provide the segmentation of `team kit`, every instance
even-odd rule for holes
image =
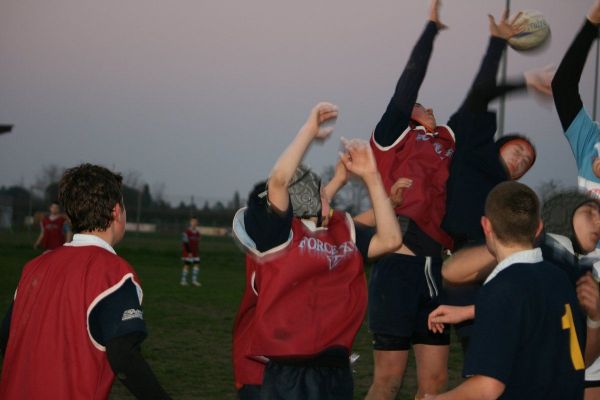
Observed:
[[[354,399],[352,344],[365,318],[372,338],[373,374],[365,400],[396,399],[413,353],[416,363],[416,399],[600,399],[600,128],[587,112],[579,93],[579,82],[600,25],[600,0],[594,0],[558,67],[531,70],[498,82],[500,62],[508,48],[527,52],[546,41],[550,30],[542,14],[531,10],[489,18],[489,37],[479,68],[461,103],[445,124],[439,124],[431,108],[417,101],[437,37],[446,29],[440,14],[441,0],[431,0],[425,24],[395,85],[387,106],[368,139],[343,139],[332,179],[326,182],[302,162],[314,142],[330,140],[339,111],[335,104],[321,101],[312,108],[306,120],[262,180],[251,187],[246,205],[235,213],[231,234],[245,253],[245,287],[233,327],[232,344],[233,379],[239,400]],[[140,350],[147,333],[143,315],[143,291],[136,270],[113,250],[125,234],[126,215],[121,175],[104,167],[86,163],[68,169],[59,182],[59,197],[40,224],[40,234],[33,247],[43,247],[44,253],[26,264],[0,331],[1,362],[0,399],[107,399],[116,377],[139,399],[170,399]],[[578,191],[562,209],[550,212],[530,187],[518,182],[536,162],[536,145],[524,134],[497,136],[497,113],[488,106],[494,99],[526,91],[552,96],[565,135],[578,165]],[[182,236],[181,286],[200,286],[199,219],[192,218]],[[370,208],[356,215],[329,206],[352,176],[365,186]],[[463,381],[454,388],[447,388],[450,330],[454,329],[464,355]],[[373,264],[367,280],[366,262]],[[555,221],[569,221],[566,228]]]

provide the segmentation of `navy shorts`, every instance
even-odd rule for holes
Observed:
[[[373,266],[369,283],[368,315],[370,331],[374,334],[374,350],[408,350],[412,344],[449,345],[449,336],[447,328],[443,333],[434,333],[427,328],[427,319],[430,312],[440,305],[443,298],[441,270],[442,262],[441,258],[435,257],[412,256],[393,253],[383,257]]]
[[[296,365],[283,364],[275,361],[270,361],[266,367],[260,394],[262,400],[317,400],[321,399],[336,400],[353,400],[353,380],[349,362],[343,367]]]

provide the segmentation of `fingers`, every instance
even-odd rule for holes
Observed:
[[[523,12],[521,11],[520,11],[514,15],[509,22],[510,25],[514,25],[517,20],[522,16]],[[508,13],[507,15],[508,10],[505,10],[504,19],[504,20],[508,19]],[[519,25],[525,25],[525,22],[523,22]]]
[[[393,184],[391,188],[391,192],[395,192],[399,189],[407,188],[411,187],[413,182],[412,179],[401,177]]]
[[[428,327],[432,332],[437,333],[442,333],[444,330],[444,323],[439,320],[444,318],[445,313],[445,309],[443,305],[437,308],[430,313],[428,317]]]
[[[597,284],[593,278],[591,273],[589,271],[577,281],[576,291],[578,300],[588,316],[593,319],[598,319],[600,316],[600,292]]]

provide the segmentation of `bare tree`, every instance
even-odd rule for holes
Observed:
[[[31,187],[31,189],[36,191],[43,196],[46,189],[50,185],[58,183],[63,174],[66,169],[55,164],[51,164],[43,167],[36,177],[34,183]]]

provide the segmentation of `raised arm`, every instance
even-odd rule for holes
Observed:
[[[311,144],[315,140],[324,140],[328,138],[333,131],[333,127],[323,127],[323,123],[329,120],[336,118],[338,114],[338,109],[334,104],[323,102],[316,105],[311,111],[307,120],[291,143],[284,151],[275,164],[271,172],[268,182],[268,198],[272,207],[282,212],[288,209],[289,201],[288,186],[297,168]]]
[[[555,105],[564,131],[567,130],[583,106],[578,87],[582,72],[586,62],[587,57],[592,45],[598,34],[598,24],[600,24],[600,0],[595,0],[582,27],[569,47],[558,68],[552,82],[552,86]]]
[[[376,257],[393,251],[399,248],[402,244],[402,235],[394,211],[386,193],[378,171],[373,153],[368,142],[355,139],[344,142],[346,151],[341,158],[347,170],[361,178],[367,187],[373,208],[375,220],[375,227],[376,231],[370,242],[367,254],[369,258]]]
[[[480,65],[479,69],[465,100],[459,109],[460,111],[483,112],[487,111],[488,104],[495,98],[510,91],[525,88],[525,83],[522,79],[499,87],[496,82],[500,61],[507,44],[507,40],[523,30],[522,24],[515,23],[516,19],[521,15],[519,13],[509,21],[508,18],[508,13],[506,9],[497,24],[492,15],[488,15],[490,36],[488,47]]]
[[[495,257],[490,253],[485,245],[462,249],[445,261],[442,270],[442,275],[448,282],[457,284],[464,283],[482,281],[486,278],[496,265]]]
[[[431,0],[427,25],[411,52],[410,57],[398,81],[393,95],[384,114],[374,130],[374,138],[377,144],[385,147],[393,144],[409,124],[413,108],[417,99],[419,90],[426,74],[433,47],[434,40],[439,30],[445,28],[439,17],[440,0]]]

